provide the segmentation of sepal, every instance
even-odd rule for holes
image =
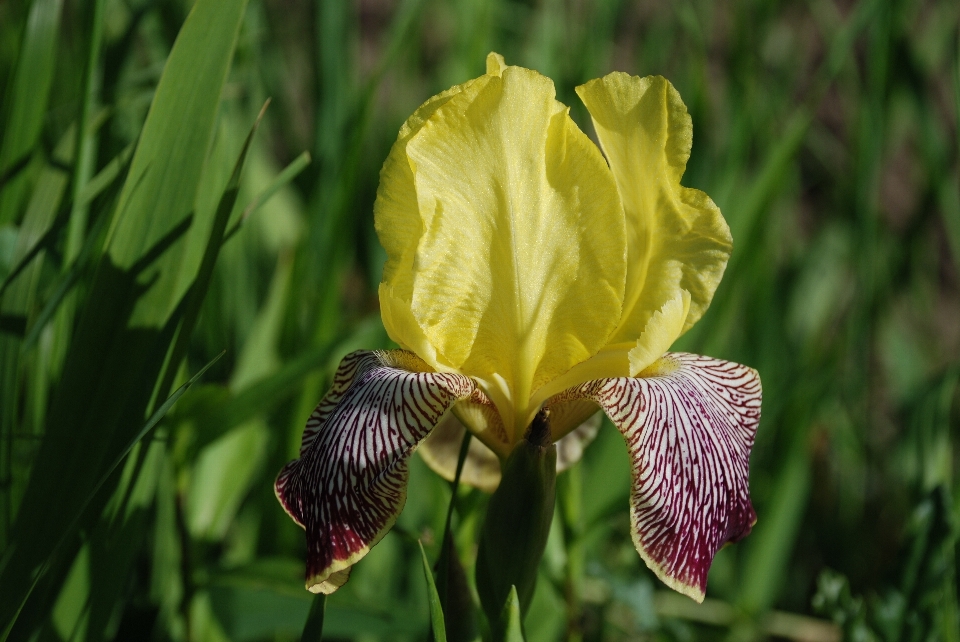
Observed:
[[[455,402],[471,395],[476,387],[469,378],[455,374],[431,372],[428,365],[410,352],[398,351],[353,352],[342,360],[332,386],[306,424],[299,458],[285,465],[275,483],[275,493],[287,513],[307,531],[306,585],[314,593],[332,593],[346,582],[351,567],[392,528],[405,503],[409,456]]]
[[[596,401],[622,433],[632,460],[631,522],[633,542],[644,561],[665,584],[701,603],[705,595],[707,573],[716,552],[726,543],[738,541],[749,533],[756,520],[748,489],[749,459],[760,414],[762,388],[757,372],[740,364],[684,353],[668,353],[634,378],[599,379],[567,390],[550,401],[553,406],[584,398]]]

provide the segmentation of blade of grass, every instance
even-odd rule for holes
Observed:
[[[95,137],[88,124],[93,112],[98,91],[97,82],[100,51],[102,38],[105,0],[94,0],[92,8],[88,7],[90,14],[90,23],[85,33],[90,35],[87,44],[87,57],[83,73],[81,88],[81,107],[78,121],[75,159],[71,193],[73,202],[65,251],[66,262],[72,261],[81,250],[87,226],[88,209],[81,198],[81,194],[92,176],[95,165]]]
[[[419,548],[421,553],[423,571],[427,584],[429,609],[430,613],[432,635],[435,642],[446,642],[447,638],[446,633],[446,628],[444,622],[444,613],[442,608],[431,568],[422,544],[418,539]]]
[[[314,596],[307,619],[305,623],[301,637],[301,642],[320,642],[322,639],[322,635],[325,611],[326,594],[319,593]]]
[[[63,0],[34,0],[29,13],[15,72],[11,80],[4,106],[5,119],[0,150],[0,170],[6,171],[16,165],[19,160],[33,151],[40,137],[53,79]],[[0,195],[0,225],[12,222],[18,217],[25,184],[23,175],[9,183]]]
[[[28,590],[16,608],[14,616],[7,624],[0,640],[5,640],[16,621],[17,616],[34,588],[47,571],[57,551],[73,533],[73,527],[79,522],[87,508],[105,483],[138,443],[157,425],[188,389],[202,377],[226,352],[223,351],[208,363],[161,404],[101,475],[99,479],[81,503],[76,515],[66,528],[61,531],[61,535],[51,550],[48,557],[38,569]],[[0,575],[5,571],[5,567],[13,555],[12,549],[0,561]]]
[[[270,102],[269,98],[263,105],[245,141],[217,208],[213,224],[195,281],[186,295],[186,305],[181,323],[170,351],[170,356],[164,373],[157,388],[159,395],[165,395],[172,383],[177,370],[186,353],[193,330],[198,318],[212,278],[214,267],[225,239],[226,227],[238,196],[242,171],[252,142]]]
[[[99,261],[46,421],[46,432],[37,452],[22,506],[12,530],[10,543],[18,552],[0,573],[0,627],[12,621],[66,524],[73,523],[80,505],[113,457],[122,449],[144,418],[180,318],[177,311],[203,257],[187,257],[187,245],[203,248],[209,234],[200,222],[191,227],[193,204],[203,163],[212,139],[221,92],[233,54],[246,0],[197,0],[181,29],[158,84],[107,239],[108,251]]]
[[[310,153],[304,151],[300,155],[278,174],[274,180],[244,208],[243,213],[231,228],[224,234],[224,242],[230,239],[241,227],[247,219],[279,191],[303,171],[311,161]]]

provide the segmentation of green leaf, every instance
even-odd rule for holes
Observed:
[[[322,637],[326,600],[326,595],[321,593],[315,595],[301,635],[301,642],[320,642]]]
[[[224,234],[224,242],[232,237],[241,227],[245,221],[280,190],[304,170],[311,161],[310,153],[304,151],[277,175],[273,181],[245,207],[241,216],[231,228]]]
[[[424,575],[427,583],[428,591],[428,599],[431,622],[431,629],[435,642],[446,642],[447,638],[446,633],[446,628],[444,622],[444,615],[439,596],[430,565],[423,547],[422,543],[418,540],[422,561]]]
[[[180,319],[177,309],[196,276],[213,221],[193,220],[193,202],[213,132],[221,92],[231,60],[245,6],[245,0],[198,0],[189,14],[170,53],[151,105],[108,237],[108,250],[97,267],[46,421],[46,432],[35,457],[33,469],[8,545],[9,561],[0,572],[0,627],[12,622],[69,523],[73,524],[104,473],[141,427],[151,399],[159,393],[157,382]],[[110,495],[99,493],[94,504],[101,505]]]
[[[35,0],[30,9],[15,72],[8,91],[4,106],[5,121],[2,133],[2,147],[0,151],[0,170],[6,175],[31,153],[38,141],[41,133],[54,74],[58,35],[62,11],[63,0]],[[9,182],[0,197],[0,225],[12,222],[18,217],[27,177],[22,174]]]

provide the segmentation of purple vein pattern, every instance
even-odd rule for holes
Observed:
[[[307,588],[315,592],[331,593],[346,581],[349,570],[392,526],[405,504],[409,457],[442,416],[456,401],[471,396],[476,386],[469,378],[454,374],[409,371],[414,355],[401,351],[357,351],[342,359],[332,386],[309,419],[304,430],[299,459],[289,462],[281,471],[275,483],[275,491],[286,512],[306,530],[308,551],[306,568]]]
[[[588,382],[558,395],[552,403],[587,397],[601,406],[623,435],[631,456],[633,471],[631,514],[634,544],[648,565],[667,585],[701,602],[705,594],[707,573],[716,552],[726,543],[738,541],[749,533],[757,518],[748,496],[749,458],[760,417],[761,383],[756,371],[738,364],[686,353],[668,353],[656,364],[650,377],[603,379]]]

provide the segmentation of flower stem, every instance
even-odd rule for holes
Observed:
[[[544,551],[554,511],[556,495],[556,446],[549,443],[549,422],[547,412],[540,411],[528,430],[526,436],[513,450],[504,465],[500,485],[490,500],[480,538],[476,570],[477,591],[493,632],[499,630],[499,618],[512,586],[516,587],[522,614],[526,613],[532,600],[540,560]]]
[[[582,476],[581,467],[578,463],[566,471],[557,481],[558,505],[560,512],[566,558],[566,569],[564,581],[564,594],[567,611],[567,630],[564,638],[569,642],[580,642],[583,638],[581,604],[581,589],[584,572],[584,556],[582,542],[583,527],[582,518]]]

